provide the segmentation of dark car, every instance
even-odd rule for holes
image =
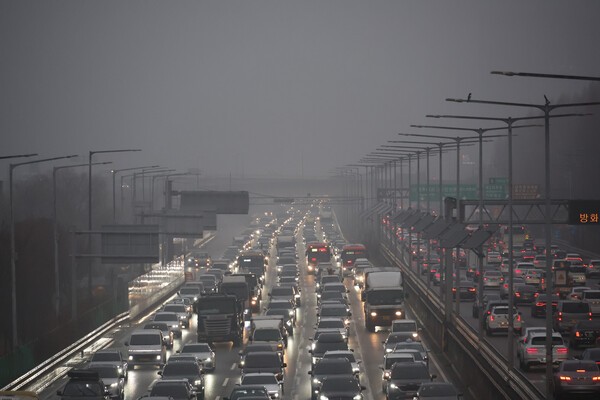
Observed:
[[[283,382],[284,376],[284,370],[287,366],[287,364],[281,361],[281,356],[276,351],[259,351],[257,352],[253,352],[246,354],[243,365],[240,365],[243,374],[255,372],[269,372],[275,374],[279,382]]]
[[[473,318],[478,318],[480,309],[485,309],[489,301],[497,301],[501,300],[501,298],[499,294],[495,293],[490,293],[492,294],[485,294],[482,299],[482,303],[480,306],[479,301],[478,297],[477,299],[476,297],[475,301],[472,306],[472,314]]]
[[[186,379],[171,379],[167,380],[160,380],[155,382],[150,391],[149,397],[168,397],[174,400],[194,400],[203,398],[201,397],[196,397],[196,393],[193,388]]]
[[[569,345],[573,348],[577,348],[581,346],[597,346],[599,342],[600,338],[600,320],[593,320],[591,321],[581,321],[577,322],[573,328],[570,333]]]
[[[239,385],[234,388],[228,397],[223,397],[223,400],[242,400],[240,399],[249,400],[259,400],[257,399],[271,400],[267,390],[264,386],[256,385]]]
[[[600,347],[594,347],[596,348],[591,348],[584,350],[584,351],[581,355],[580,359],[583,360],[594,361],[600,368]]]
[[[128,364],[126,360],[118,349],[102,349],[95,352],[90,361],[97,364],[111,364],[116,365],[120,367],[121,371],[124,375],[125,381],[127,381],[128,375]]]
[[[179,362],[175,363],[167,363],[162,370],[157,373],[165,380],[174,379],[186,379],[195,389],[199,397],[202,397],[204,392],[204,379],[201,368],[197,362]]]
[[[272,352],[273,350],[271,343],[248,343],[244,349],[238,352],[240,356],[240,360],[239,365],[242,366],[245,364],[245,358],[249,353],[256,352]],[[283,361],[282,353],[277,353],[281,355],[281,360]]]
[[[553,381],[554,395],[556,399],[567,398],[575,394],[591,394],[596,395],[596,399],[600,394],[600,381],[597,376],[600,376],[600,370],[598,366],[595,362],[586,360],[565,360],[559,366],[558,371],[554,374]]]
[[[592,315],[589,303],[574,301],[559,301],[553,319],[554,325],[554,329],[560,332],[570,332],[577,322],[581,321],[592,320]]]
[[[546,307],[548,299],[547,295],[541,292],[537,297],[534,303],[531,308],[531,317],[545,317],[546,313]],[[553,314],[556,310],[556,308],[561,298],[557,295],[552,295],[551,299],[552,303]]]
[[[75,370],[75,369],[68,372],[69,379],[63,388],[57,391],[57,395],[60,396],[62,400],[110,400],[110,393],[105,387],[104,383],[96,371],[80,370]]]
[[[513,299],[515,305],[522,304],[531,304],[536,298],[538,294],[538,290],[533,286],[526,284],[519,284],[514,286],[514,295]]]
[[[344,358],[334,358],[332,359],[324,359],[315,365],[312,370],[307,373],[311,376],[311,399],[319,399],[319,389],[325,378],[335,376],[353,376],[353,370],[351,362]]]
[[[458,290],[460,299],[471,300],[475,300],[476,296],[476,288],[473,282],[466,280],[462,280],[459,284],[459,288]],[[456,298],[456,287],[453,287],[452,290],[453,294],[453,298]]]
[[[324,378],[320,386],[317,390],[317,398],[338,399],[345,399],[362,400],[363,398],[361,392],[367,388],[361,385],[355,376],[349,375],[336,376],[331,375]]]
[[[312,366],[319,362],[323,355],[326,351],[335,350],[348,350],[348,346],[346,341],[342,334],[338,332],[326,332],[319,335],[318,339],[314,340],[309,351],[312,356]]]
[[[423,383],[419,389],[414,399],[446,400],[457,400],[463,395],[457,391],[453,384],[444,382],[430,382],[428,383]]]
[[[387,388],[387,396],[389,400],[409,398],[415,396],[421,385],[421,384],[430,382],[437,376],[431,375],[425,362],[415,362],[413,363],[395,363],[392,367]]]
[[[405,342],[408,340],[413,341],[414,339],[412,332],[391,332],[385,341],[381,341],[384,347],[384,352],[387,353],[392,352],[395,347],[397,343]]]

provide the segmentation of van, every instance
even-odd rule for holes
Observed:
[[[133,331],[131,334],[129,340],[124,343],[128,351],[128,368],[132,369],[137,365],[155,365],[162,367],[166,362],[166,347],[161,330],[147,329]]]
[[[590,312],[592,313],[592,316],[600,316],[600,290],[584,290],[581,294],[581,301],[589,304],[590,308]]]
[[[285,347],[287,346],[287,331],[284,325],[283,318],[279,316],[258,316],[252,318],[251,323],[251,331],[252,329],[251,340],[252,343],[271,343],[273,351],[276,351],[283,356]]]
[[[560,332],[570,332],[578,321],[592,320],[592,316],[590,304],[584,302],[574,301],[559,301],[557,307],[556,311],[554,314],[554,329]]]

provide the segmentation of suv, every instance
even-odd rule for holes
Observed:
[[[592,315],[600,316],[600,290],[584,290],[581,295],[581,300],[584,302],[589,304]]]
[[[314,340],[309,351],[312,356],[312,364],[313,366],[319,362],[323,356],[326,351],[335,350],[348,350],[348,346],[346,341],[342,335],[338,332],[326,332],[319,335],[318,339]]]
[[[486,328],[486,333],[489,337],[494,333],[503,331],[507,332],[509,325],[509,311],[508,306],[497,306],[492,309],[485,322]],[[515,333],[520,335],[522,331],[522,326],[521,315],[515,308],[513,312],[513,326]]]
[[[123,358],[122,354],[119,350],[115,349],[103,349],[95,352],[91,358],[90,362],[97,364],[104,364],[115,365],[120,368],[120,372],[123,373],[125,381],[127,381],[128,375],[128,365],[127,360]]]
[[[318,390],[324,378],[330,376],[336,375],[353,376],[353,370],[350,361],[344,358],[334,358],[332,359],[324,359],[314,366],[312,370],[308,371],[308,374],[311,375],[311,399],[316,399],[317,397]]]
[[[154,316],[153,321],[158,322],[165,322],[170,325],[171,329],[173,333],[176,338],[182,338],[182,331],[181,329],[184,323],[177,313],[173,312],[167,312],[159,311]]]
[[[592,316],[590,304],[584,302],[572,301],[559,301],[557,307],[556,311],[554,314],[554,329],[560,332],[569,332],[575,325],[579,321],[592,320]]]
[[[531,317],[545,317],[546,313],[546,309],[548,297],[545,293],[540,293],[537,297],[534,303],[531,308]],[[558,295],[552,295],[551,298],[552,305],[552,309],[553,313],[555,312],[560,298]]]
[[[590,260],[588,264],[588,268],[586,274],[588,278],[596,277],[600,276],[600,260],[596,259],[597,260]]]
[[[577,322],[571,331],[569,340],[569,344],[571,347],[576,349],[582,345],[590,346],[597,346],[598,342],[600,339],[600,321],[597,320],[589,321],[586,320]]]
[[[166,363],[166,350],[162,333],[160,330],[147,329],[132,331],[129,341],[124,342],[124,345],[128,347],[128,367],[133,368],[137,365],[149,364],[152,365],[157,365],[161,367]]]
[[[517,356],[520,366],[523,371],[527,371],[531,365],[546,365],[546,333],[536,332],[518,342],[517,352]],[[568,350],[560,333],[552,333],[552,361],[555,366],[568,359]]]
[[[105,387],[104,383],[96,371],[80,370],[74,369],[68,372],[69,380],[62,389],[57,391],[57,395],[60,396],[61,400],[78,399],[78,400],[83,398],[91,400],[110,400],[110,392]]]

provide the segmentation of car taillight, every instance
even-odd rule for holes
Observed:
[[[576,337],[581,337],[581,335],[579,331],[576,331],[575,334]]]
[[[519,314],[517,314],[517,321],[521,321],[521,315]]]
[[[534,354],[538,353],[538,349],[536,348],[527,348],[526,352],[529,354]]]
[[[470,293],[471,292],[475,292],[477,290],[474,288],[469,288]]]
[[[593,378],[592,376],[592,381],[600,381],[600,376],[594,376]]]
[[[566,347],[561,347],[557,349],[557,353],[560,354],[567,354],[568,350]]]
[[[561,376],[563,375],[559,376],[559,379],[562,381],[570,381],[571,379],[571,377],[567,376]]]
[[[520,293],[518,292],[516,292],[515,295],[516,297],[520,297]]]
[[[592,319],[592,313],[591,312],[589,313],[588,314],[590,322]]]
[[[494,315],[490,315],[490,321],[492,321],[492,323],[495,319]]]

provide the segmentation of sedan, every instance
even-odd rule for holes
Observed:
[[[184,345],[178,353],[184,355],[188,354],[196,357],[201,363],[203,367],[203,371],[214,371],[216,367],[215,353],[212,349],[208,343],[189,343]]]
[[[444,382],[431,382],[422,384],[414,398],[415,399],[447,400],[457,400],[462,398],[462,394],[457,391],[453,384]]]
[[[575,394],[591,394],[597,397],[600,396],[600,370],[598,366],[594,361],[582,360],[566,360],[561,363],[553,378],[553,384],[555,399],[566,398]]]
[[[352,375],[344,375],[340,376],[328,376],[323,379],[321,385],[317,391],[320,400],[331,399],[344,399],[363,400],[362,392],[367,387],[361,386],[357,378]]]

